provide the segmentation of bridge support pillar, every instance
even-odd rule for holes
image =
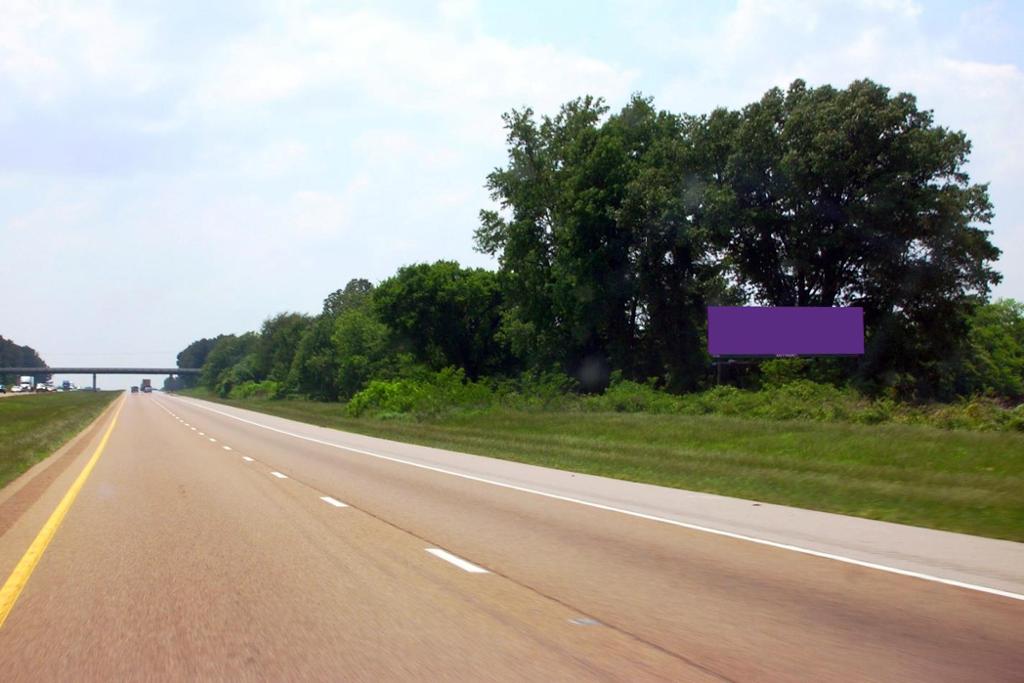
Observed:
[[[93,391],[96,391],[97,387],[96,380],[96,373],[92,373],[92,387]]]

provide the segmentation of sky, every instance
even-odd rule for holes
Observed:
[[[862,77],[914,94],[940,125],[964,131],[974,144],[968,170],[974,182],[988,182],[995,209],[992,240],[1003,250],[994,296],[1024,299],[1024,77],[1024,3],[885,0],[691,2],[648,0],[597,2],[308,2],[303,0],[74,2],[0,0],[0,268],[0,335],[37,349],[48,365],[174,366],[176,353],[198,338],[257,329],[268,316],[285,311],[318,312],[325,296],[357,276],[380,282],[405,264],[451,258],[469,266],[495,267],[493,260],[472,250],[479,209],[493,207],[484,186],[486,174],[506,161],[501,113],[526,106],[550,115],[565,101],[586,94],[604,97],[614,111],[639,91],[662,109],[699,115],[719,106],[738,108],[795,79],[843,87]],[[138,384],[138,377],[110,375],[99,382],[106,389]]]

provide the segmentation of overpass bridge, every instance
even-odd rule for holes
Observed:
[[[62,374],[92,374],[92,387],[96,389],[96,376],[107,374],[156,375],[197,375],[201,373],[201,368],[174,368],[140,367],[117,368],[105,367],[0,367],[0,375],[9,374],[27,376]]]

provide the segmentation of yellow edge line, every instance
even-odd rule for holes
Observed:
[[[51,515],[0,590],[0,628],[1,628],[49,544],[52,540],[67,513],[104,450],[116,423],[124,401],[123,397],[109,426],[92,456]]]

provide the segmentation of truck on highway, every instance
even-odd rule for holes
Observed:
[[[34,385],[34,376],[21,376],[19,380],[19,391],[24,392],[29,392],[33,391]]]
[[[151,384],[151,379],[143,379],[141,382],[141,391],[144,393],[151,393],[152,389]]]

